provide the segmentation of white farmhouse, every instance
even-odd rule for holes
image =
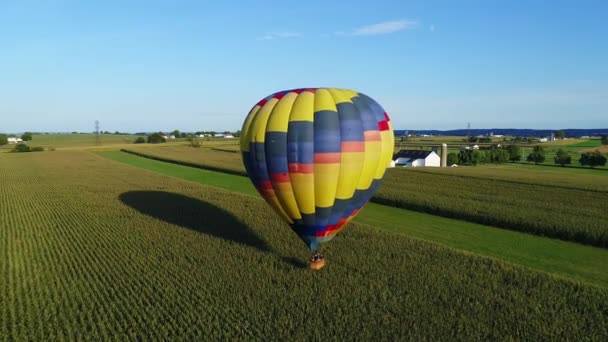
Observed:
[[[224,134],[220,133],[217,133],[212,136],[216,137],[224,137]]]
[[[235,137],[231,134],[227,134],[223,136],[225,137],[224,138],[228,139],[232,139]]]
[[[393,156],[393,162],[396,167],[440,167],[440,158],[438,154],[433,151],[409,150],[401,150]]]
[[[7,139],[9,144],[15,144],[23,142],[24,141],[20,138],[14,137],[8,137]]]

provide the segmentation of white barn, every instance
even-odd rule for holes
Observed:
[[[440,167],[441,163],[439,155],[433,151],[411,150],[401,150],[393,156],[393,162],[396,167]]]
[[[23,142],[24,141],[20,138],[12,137],[8,137],[8,139],[7,139],[9,144],[15,144]]]

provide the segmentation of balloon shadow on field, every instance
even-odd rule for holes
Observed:
[[[159,191],[130,191],[120,195],[119,199],[125,204],[143,214],[189,229],[215,237],[252,247],[264,252],[270,252],[268,244],[257,235],[245,224],[225,210],[210,203],[197,199],[174,193]]]

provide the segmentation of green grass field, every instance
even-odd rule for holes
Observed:
[[[0,335],[17,340],[184,339],[188,340],[233,339],[344,340],[356,333],[360,339],[532,339],[603,339],[608,329],[608,289],[577,283],[382,230],[359,222],[351,225],[325,249],[330,264],[321,272],[311,272],[305,267],[308,251],[261,199],[219,189],[118,163],[86,152],[58,151],[54,153],[0,155],[0,234],[3,245],[0,261]]]
[[[443,244],[450,247],[485,256],[500,259],[537,270],[554,274],[558,276],[608,287],[608,271],[604,270],[608,257],[607,250],[546,238],[529,235],[432,215],[375,204],[370,202],[355,220],[411,237]],[[117,151],[106,151],[98,154],[116,161],[170,176],[245,194],[260,198],[248,178],[229,174],[198,169],[144,158]]]
[[[27,144],[33,147],[37,146],[58,148],[75,147],[91,147],[96,146],[96,139],[94,134],[35,134],[31,142],[27,142]],[[110,145],[132,143],[138,136],[130,135],[100,134],[100,140],[102,145]]]
[[[587,140],[568,145],[569,147],[582,148],[587,148],[600,147],[601,145],[601,140],[599,139],[590,139],[592,140]]]

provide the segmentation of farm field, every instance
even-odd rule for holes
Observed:
[[[495,258],[567,278],[608,287],[608,273],[605,269],[605,264],[608,260],[608,250],[515,232],[432,215],[372,203],[368,203],[360,214],[355,218],[355,222],[364,222],[384,230],[388,230],[415,238],[443,244],[450,247],[485,256]],[[198,169],[144,158],[117,151],[98,152],[107,158],[136,167],[195,182],[249,195],[260,199],[248,178],[229,174]]]
[[[411,169],[399,168],[386,173],[381,189],[371,201],[384,204],[511,229],[603,247],[608,247],[608,227],[605,222],[606,204],[608,200],[608,191],[592,191],[544,185],[527,184],[502,180],[495,180],[436,173],[422,172]]]
[[[136,153],[139,155],[167,161],[179,164],[183,164],[222,171],[246,175],[246,173],[242,162],[241,153],[228,152],[239,148],[238,144],[226,145],[221,145],[210,147],[206,147],[207,142],[203,142],[203,147],[197,148],[190,147],[186,145],[150,147],[146,148],[138,148],[130,147],[123,150]]]
[[[608,192],[608,172],[580,168],[546,168],[523,164],[515,163],[508,163],[504,164],[489,164],[472,167],[444,168],[426,168],[408,169],[408,171],[461,176],[466,177],[505,181],[517,183],[540,185],[577,189],[601,191]]]
[[[516,166],[502,165],[497,167],[487,166],[440,169],[412,169],[396,168],[388,170],[384,183],[372,201],[383,204],[510,229],[603,247],[608,246],[608,228],[604,222],[605,204],[608,199],[608,174],[597,170],[571,169],[574,173],[568,173],[565,168],[537,168],[528,173],[524,168],[511,172]],[[245,174],[239,154],[180,146],[175,148],[161,147],[136,151],[141,155],[186,165]],[[572,202],[571,198],[577,198],[577,202]]]
[[[79,148],[92,147],[96,146],[95,134],[34,134],[31,142],[26,142],[29,146],[36,147],[36,146],[58,148],[66,148],[75,147]],[[100,134],[100,140],[103,145],[111,145],[131,143],[138,137],[133,135]]]
[[[450,169],[434,168],[414,169],[418,172],[449,174],[526,183],[547,185],[581,189],[608,191],[608,173],[586,168],[548,168],[538,167],[530,164],[509,163],[500,165],[489,164],[472,167],[448,168]],[[181,145],[133,147],[127,148],[125,150],[139,153],[144,156],[157,157],[161,159],[183,163],[189,163],[194,165],[215,167],[219,169],[245,174],[240,154],[221,151],[217,149],[224,149],[228,150],[238,148],[238,145],[221,145],[215,150],[211,148],[192,148],[182,144]]]
[[[313,273],[304,268],[308,253],[301,242],[279,221],[260,199],[163,175],[118,163],[87,152],[58,151],[51,153],[0,155],[1,236],[3,247],[0,262],[0,334],[17,340],[82,339],[257,339],[269,336],[273,339],[342,339],[356,329],[361,339],[390,339],[396,335],[406,339],[577,339],[604,339],[608,330],[608,289],[574,282],[404,236],[359,223],[352,224],[325,250],[331,261],[324,272]]]

